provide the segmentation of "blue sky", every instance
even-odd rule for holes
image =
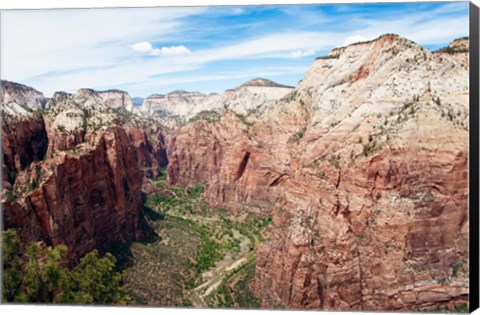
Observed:
[[[375,38],[384,33],[396,33],[431,49],[443,47],[456,38],[468,35],[468,2],[349,4],[319,5],[245,6],[119,9],[86,9],[7,11],[2,12],[2,78],[30,85],[49,96],[55,91],[62,90],[72,92],[87,86],[99,90],[113,88],[125,90],[132,96],[145,97],[154,93],[167,93],[176,89],[220,93],[253,78],[264,77],[283,84],[296,85],[310,66],[315,57],[327,54],[332,48]]]

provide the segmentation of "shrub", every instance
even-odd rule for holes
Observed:
[[[340,169],[340,159],[339,155],[336,156],[334,155],[333,154],[329,160],[329,163],[337,169]]]
[[[210,123],[219,121],[221,117],[221,114],[213,110],[206,110],[202,111],[197,114],[188,121],[188,123],[192,123],[197,121],[202,120],[206,121]]]
[[[288,143],[297,143],[302,139],[305,134],[306,130],[306,126],[305,128],[303,128],[299,131],[294,134],[289,138]]]
[[[376,140],[372,140],[374,141],[368,142],[368,143],[363,145],[363,155],[366,157],[373,153],[377,151],[382,147],[378,146]]]
[[[238,113],[234,113],[239,120],[245,125],[248,127],[252,126],[254,124],[252,123],[247,121],[247,117],[244,115]]]

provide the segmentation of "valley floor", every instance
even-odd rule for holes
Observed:
[[[255,252],[263,237],[266,225],[271,221],[271,217],[254,217],[250,215],[237,215],[225,209],[212,209],[200,197],[203,191],[203,185],[184,187],[167,187],[164,177],[153,179],[160,192],[145,197],[145,213],[160,238],[154,242],[146,243],[136,242],[131,245],[130,264],[125,268],[127,293],[132,305],[180,306],[201,308],[216,307],[259,308],[260,304],[251,291],[251,283],[255,270]]]

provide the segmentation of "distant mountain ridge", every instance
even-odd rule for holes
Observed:
[[[226,90],[223,94],[212,93],[207,95],[199,92],[191,92],[183,90],[175,90],[165,95],[159,94],[153,94],[146,98],[143,103],[138,109],[138,113],[149,114],[154,114],[162,118],[168,119],[171,117],[177,117],[173,125],[182,124],[201,112],[208,111],[215,111],[222,112],[227,109],[232,110],[240,114],[245,115],[250,110],[272,101],[279,100],[293,90],[293,87],[282,85],[266,79],[256,78],[245,83],[235,88]]]
[[[289,86],[280,84],[270,80],[262,78],[256,78],[246,82],[240,86],[239,87],[257,86],[258,87],[269,87],[288,88],[294,88],[293,86]]]

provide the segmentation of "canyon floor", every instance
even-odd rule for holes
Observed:
[[[135,242],[131,244],[129,257],[125,266],[127,292],[133,305],[190,306],[201,308],[212,307],[223,307],[258,308],[260,304],[249,285],[254,276],[255,266],[255,253],[260,242],[264,236],[264,228],[271,220],[270,216],[230,215],[223,209],[212,209],[200,196],[204,189],[204,185],[168,187],[163,176],[152,179],[159,191],[145,196],[144,210],[150,223],[161,237],[151,242]]]

